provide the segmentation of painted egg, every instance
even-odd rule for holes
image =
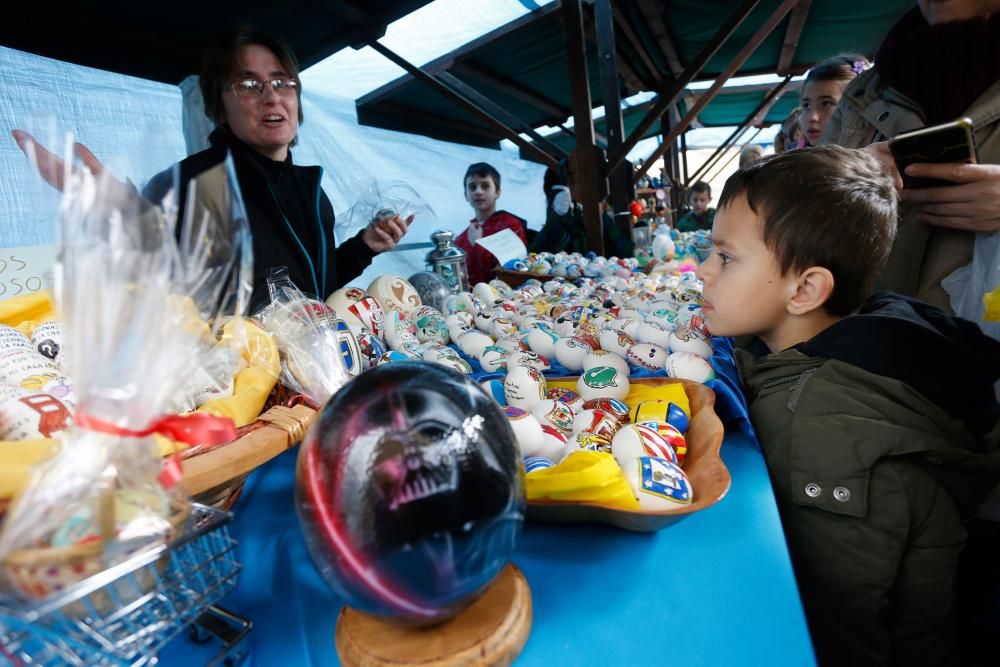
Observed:
[[[649,511],[665,511],[682,509],[693,502],[693,491],[686,475],[681,468],[667,459],[644,456],[634,459],[622,468],[623,475],[630,485],[639,503],[641,509]]]
[[[516,337],[519,332],[517,324],[511,319],[503,317],[498,317],[493,323],[493,335],[497,338],[505,338]]]
[[[495,402],[501,406],[507,406],[505,393],[504,382],[503,378],[490,378],[479,383],[483,389]]]
[[[421,357],[424,361],[433,362],[445,357],[458,357],[458,353],[450,347],[437,343],[433,344],[425,345]]]
[[[545,325],[534,324],[528,333],[527,338],[528,345],[532,351],[548,359],[554,357],[555,349],[555,344],[560,340],[558,335]]]
[[[331,306],[340,316],[341,311],[346,311],[351,304],[361,300],[369,296],[363,289],[355,287],[342,287],[328,296],[326,300],[327,305]]]
[[[511,286],[504,281],[499,279],[494,279],[489,281],[489,286],[493,288],[502,299],[509,299],[513,290],[512,290]]]
[[[706,359],[711,357],[713,353],[713,349],[710,341],[710,337],[700,330],[681,327],[676,327],[669,339],[669,347],[672,352],[687,352],[696,354]]]
[[[618,370],[626,376],[630,375],[630,370],[627,362],[623,356],[615,353],[604,350],[595,350],[585,357],[582,370],[585,372],[597,367],[609,366]]]
[[[487,346],[492,345],[494,341],[489,335],[477,330],[470,330],[461,334],[455,342],[459,347],[463,353],[470,357],[477,358]]]
[[[383,275],[376,278],[368,287],[368,293],[375,298],[384,310],[397,310],[403,312],[409,312],[416,309],[422,305],[420,298],[415,288],[402,277],[393,275]]]
[[[487,305],[492,305],[501,297],[495,288],[489,284],[480,282],[476,284],[473,289],[473,295]]]
[[[531,410],[531,414],[543,425],[548,424],[563,431],[568,432],[572,430],[575,417],[575,411],[566,404],[560,401],[548,398],[545,398],[536,403]]]
[[[359,300],[350,303],[343,309],[336,312],[342,317],[356,335],[358,328],[363,327],[380,338],[384,336],[385,320],[385,314],[379,302],[374,298],[367,296]]]
[[[681,408],[673,403],[670,403],[668,407],[667,420],[668,423],[676,428],[680,433],[684,434],[688,431],[690,421],[686,412]]]
[[[542,444],[538,451],[538,455],[545,457],[554,461],[561,461],[569,448],[568,444],[569,440],[567,433],[559,429],[548,424],[542,423],[542,431],[543,433]]]
[[[577,391],[584,400],[602,397],[616,398],[622,400],[628,395],[629,387],[628,377],[618,369],[608,366],[599,366],[586,371],[581,375],[577,382]]]
[[[350,375],[356,377],[361,373],[363,364],[361,352],[357,340],[345,322],[338,318],[336,321],[337,335],[344,364],[346,369]]]
[[[634,340],[637,334],[639,328],[644,322],[640,315],[640,317],[624,317],[617,319],[613,322],[613,328],[622,331]]]
[[[615,435],[612,441],[612,453],[619,464],[623,469],[632,459],[643,456],[649,456],[667,459],[677,464],[678,459],[674,449],[661,437],[657,431],[644,425],[630,424],[620,429]]]
[[[511,353],[502,347],[495,345],[491,345],[484,348],[478,359],[483,370],[489,372],[497,372],[506,368],[508,359]]]
[[[551,460],[541,456],[524,457],[524,464],[526,473],[530,473],[537,470],[554,467],[555,463]]]
[[[672,425],[663,421],[651,421],[642,423],[642,425],[655,430],[674,450],[679,465],[684,465],[686,459],[688,447],[685,436]]]
[[[703,356],[689,352],[674,352],[668,356],[665,365],[668,376],[703,383],[713,379],[715,375],[713,368]]]
[[[517,337],[498,337],[495,343],[496,346],[501,347],[510,352],[519,352],[528,351],[522,342]]]
[[[552,387],[546,393],[546,397],[552,399],[560,401],[566,404],[576,412],[583,408],[583,400],[575,391],[562,387]]]
[[[494,324],[497,319],[499,319],[499,315],[495,309],[491,308],[477,314],[474,319],[476,327],[481,331],[486,332],[492,332],[494,329]]]
[[[547,358],[541,356],[536,353],[528,351],[521,351],[519,352],[512,352],[508,360],[508,370],[513,366],[530,366],[540,371],[549,369],[551,366]]]
[[[458,326],[468,329],[474,327],[474,318],[472,314],[467,311],[463,311],[446,316],[445,320],[446,324],[449,328],[451,328]]]
[[[634,339],[624,332],[616,329],[602,331],[600,338],[600,349],[615,353],[624,358],[627,354],[629,348],[635,343]]]
[[[577,417],[573,424],[573,433],[592,433],[611,440],[622,426],[621,422],[613,415],[598,409],[584,409]]]
[[[530,414],[518,408],[511,406],[507,406],[503,410],[514,433],[515,439],[523,456],[535,456],[541,447],[543,434],[541,424]]]
[[[636,339],[638,342],[651,343],[666,349],[669,345],[670,331],[667,327],[654,320],[650,320],[641,324],[638,329]]]
[[[546,380],[539,370],[531,366],[510,366],[504,382],[506,396],[508,405],[529,411],[540,401],[544,398],[546,387]]]
[[[378,360],[378,366],[387,363],[403,361],[410,361],[415,359],[414,355],[404,352],[395,350],[391,350],[384,353]]]
[[[663,422],[667,421],[669,410],[669,406],[673,404],[668,401],[657,399],[638,402],[630,412],[632,422],[637,423],[652,421]]]
[[[447,298],[445,304],[445,314],[450,315],[461,313],[469,313],[471,316],[475,314],[473,299],[472,293],[467,292],[463,292],[453,295]]]
[[[665,349],[657,345],[650,343],[637,343],[628,349],[627,360],[630,362],[648,370],[657,371],[663,370],[668,354]]]
[[[585,358],[594,351],[592,347],[582,339],[577,337],[570,338],[562,338],[554,344],[554,352],[556,360],[569,371],[576,373],[583,370]]]
[[[470,364],[462,358],[455,356],[441,356],[433,362],[453,369],[465,374],[472,374],[473,370]]]
[[[629,423],[629,408],[623,401],[611,398],[599,398],[586,401],[583,406],[585,409],[600,410],[611,415],[621,424],[625,424]]]
[[[374,367],[378,364],[381,357],[385,354],[386,350],[385,346],[379,337],[373,333],[362,328],[360,335],[356,337],[362,362],[362,370],[366,370]]]
[[[439,314],[430,314],[417,318],[415,323],[417,339],[423,342],[433,341],[445,344],[450,340],[448,329],[445,322],[445,318]]]
[[[569,443],[567,447],[567,456],[576,450],[581,450],[602,452],[611,454],[611,439],[591,432],[582,432],[573,436],[569,439]]]

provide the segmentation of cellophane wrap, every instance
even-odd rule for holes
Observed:
[[[163,475],[164,462],[151,436],[138,435],[169,414],[177,403],[188,403],[185,391],[202,391],[216,379],[232,381],[224,353],[219,352],[218,334],[226,323],[245,315],[252,287],[252,249],[248,224],[231,160],[227,160],[189,181],[182,220],[178,220],[177,180],[164,202],[148,202],[132,187],[103,172],[96,176],[66,160],[65,183],[59,212],[55,291],[73,383],[78,396],[76,423],[61,434],[58,454],[36,468],[31,481],[9,508],[0,538],[0,561],[14,551],[43,547],[68,547],[100,539],[107,564],[169,535],[171,519],[187,501],[182,484]]]
[[[316,405],[322,405],[351,378],[342,356],[341,335],[351,335],[349,329],[339,321],[335,310],[323,302],[308,298],[300,291],[282,267],[272,272],[268,279],[271,302],[256,317],[275,338],[282,358],[281,382],[287,387],[305,396]]]
[[[397,216],[408,225],[416,218],[433,219],[435,215],[433,210],[414,188],[405,182],[397,180],[384,181],[372,178],[363,180],[352,185],[351,190],[357,197],[349,210],[337,214],[337,225],[342,229],[345,238],[364,228],[372,222],[384,218]]]

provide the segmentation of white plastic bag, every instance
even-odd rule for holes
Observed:
[[[1000,233],[981,233],[976,235],[972,262],[967,266],[959,268],[942,281],[942,286],[949,295],[952,308],[957,316],[977,323],[985,334],[1000,340],[1000,323],[984,319],[985,308],[983,296],[1000,286]]]

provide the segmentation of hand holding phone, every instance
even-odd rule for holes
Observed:
[[[932,164],[979,163],[972,120],[964,117],[951,122],[923,128],[898,135],[888,142],[888,147],[894,159],[906,189],[914,189],[949,186],[955,182],[938,178],[916,177],[906,172],[910,165],[928,163]]]

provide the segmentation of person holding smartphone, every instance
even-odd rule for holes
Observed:
[[[967,117],[973,121],[980,163],[913,164],[906,169],[907,176],[939,179],[951,185],[905,189],[896,173],[902,201],[900,223],[892,254],[877,286],[914,296],[951,312],[948,296],[940,281],[972,260],[974,232],[1000,232],[1000,0],[918,0],[918,7],[904,16],[891,30],[877,52],[874,67],[862,73],[847,87],[820,141],[852,148],[868,147],[894,173],[896,168],[886,142],[898,134]]]

